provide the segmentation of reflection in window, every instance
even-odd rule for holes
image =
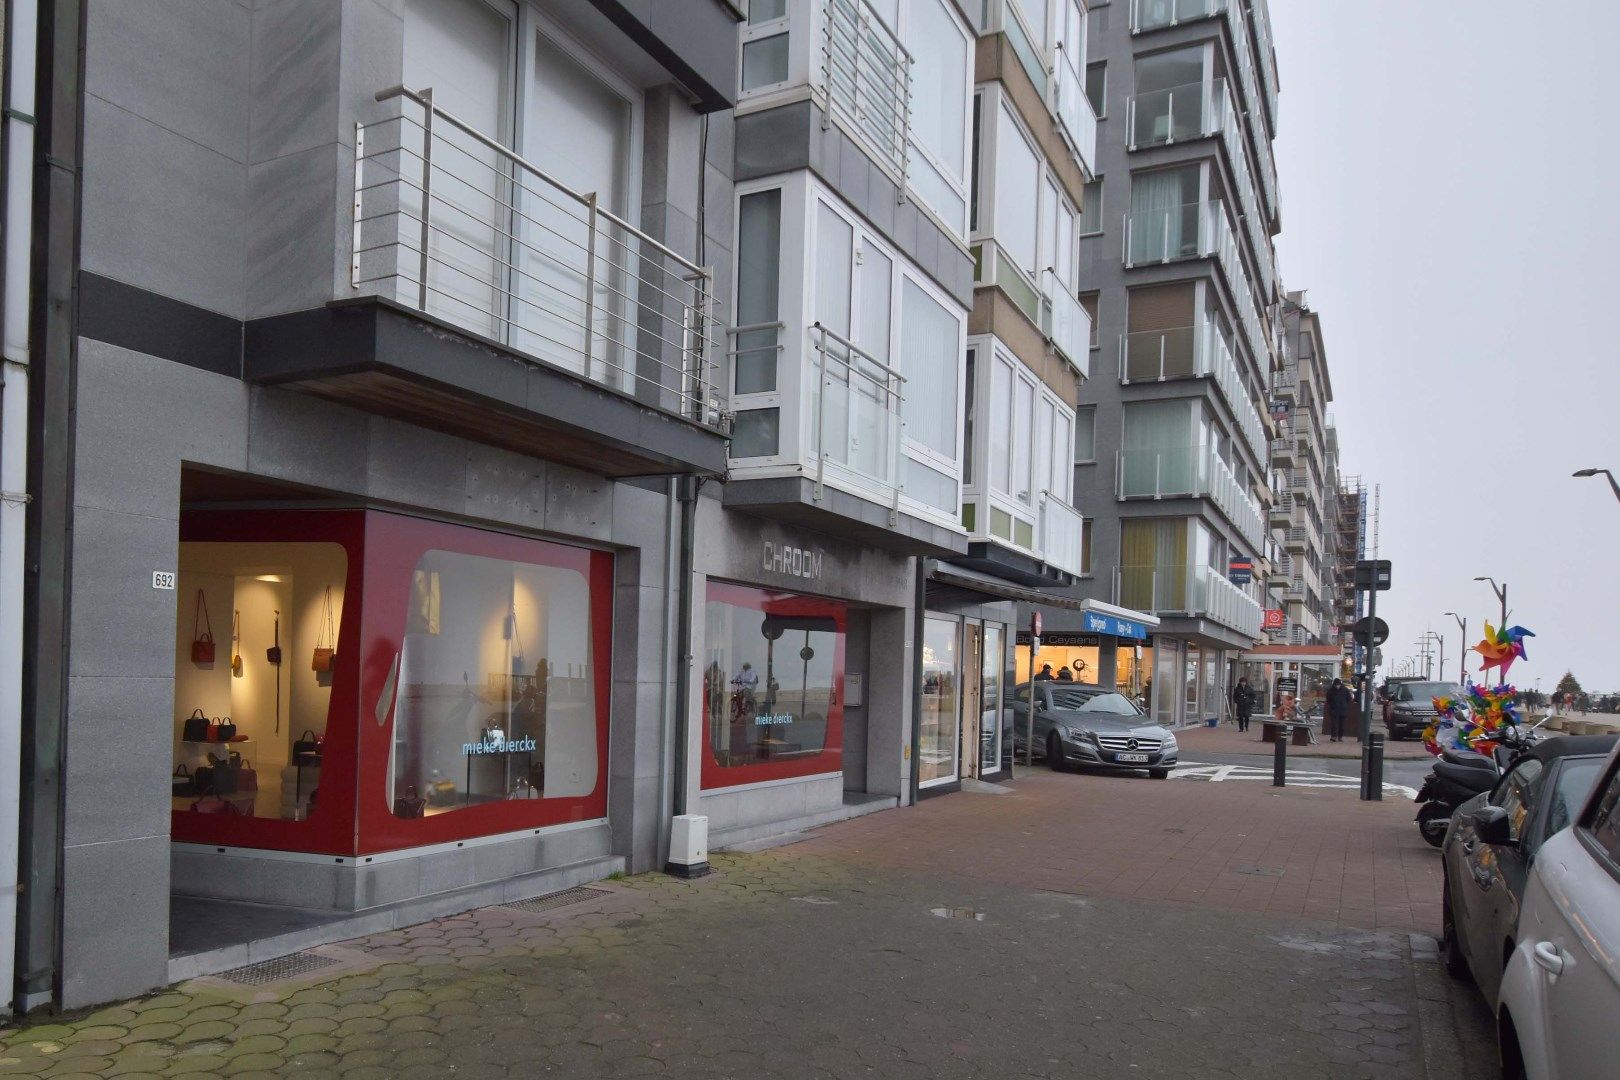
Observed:
[[[957,776],[957,736],[959,684],[958,625],[954,620],[930,618],[925,621],[923,648],[922,716],[918,766],[920,784],[949,779]]]
[[[488,802],[586,796],[595,789],[599,770],[588,580],[577,570],[435,550],[425,553],[415,569],[401,655],[389,799],[397,817],[418,817]]]
[[[838,746],[829,744],[829,723],[837,707],[843,672],[843,635],[828,603],[735,586],[711,584],[706,607],[706,661],[703,672],[704,711],[713,761],[724,767],[809,759]]]

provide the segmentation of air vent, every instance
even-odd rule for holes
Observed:
[[[532,914],[546,912],[611,895],[607,890],[580,886],[545,895],[504,904],[499,906],[508,909]]]
[[[262,986],[298,977],[338,965],[341,961],[312,952],[302,952],[233,969],[220,973],[219,978],[247,986]]]

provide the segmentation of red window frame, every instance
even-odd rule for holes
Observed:
[[[710,735],[709,695],[700,692],[702,732],[701,781],[704,790],[717,790],[744,785],[842,771],[842,743],[847,626],[847,605],[838,601],[711,580],[707,585],[706,602],[721,602],[774,615],[832,617],[837,631],[834,659],[834,691],[822,751],[816,755],[782,761],[726,766],[714,756]]]
[[[181,519],[181,541],[258,542],[336,542],[345,548],[347,567],[330,703],[324,738],[321,796],[307,821],[172,811],[171,837],[181,842],[349,856],[358,856],[606,817],[612,644],[613,557],[610,553],[460,525],[371,510],[188,511]],[[585,575],[588,584],[598,757],[596,784],[589,795],[575,797],[491,802],[414,820],[395,817],[387,800],[387,772],[395,711],[390,699],[379,723],[376,709],[403,641],[413,573],[424,552],[435,550],[573,569]]]

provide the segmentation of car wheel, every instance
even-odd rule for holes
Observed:
[[[1064,759],[1062,750],[1061,739],[1055,731],[1048,735],[1046,750],[1047,762],[1053,771],[1064,771]]]
[[[1455,979],[1462,980],[1470,976],[1466,959],[1462,953],[1455,923],[1448,879],[1443,882],[1442,901],[1442,930],[1440,948],[1443,965],[1447,973]]]
[[[1170,774],[1170,769],[1150,769],[1149,774],[1152,779],[1161,780],[1167,779]]]
[[[1426,804],[1420,809],[1417,820],[1421,835],[1432,846],[1438,848],[1443,845],[1451,814],[1449,810],[1440,804],[1431,802]]]

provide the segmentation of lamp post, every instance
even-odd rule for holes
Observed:
[[[1600,474],[1606,477],[1617,500],[1620,500],[1620,483],[1609,469],[1587,468],[1573,472],[1572,477],[1592,477]]]
[[[1459,624],[1461,643],[1458,662],[1459,666],[1459,676],[1458,685],[1462,687],[1466,678],[1464,669],[1466,661],[1467,643],[1467,620],[1454,612],[1446,612],[1445,614],[1451,616]],[[1444,672],[1442,666],[1442,680]]]
[[[1507,602],[1507,587],[1505,583],[1498,585],[1492,576],[1478,576],[1473,579],[1477,582],[1487,582],[1499,600],[1500,606],[1500,621],[1498,629],[1505,629],[1508,615]],[[1498,668],[1498,685],[1503,685],[1505,678],[1505,674],[1502,668]]]

